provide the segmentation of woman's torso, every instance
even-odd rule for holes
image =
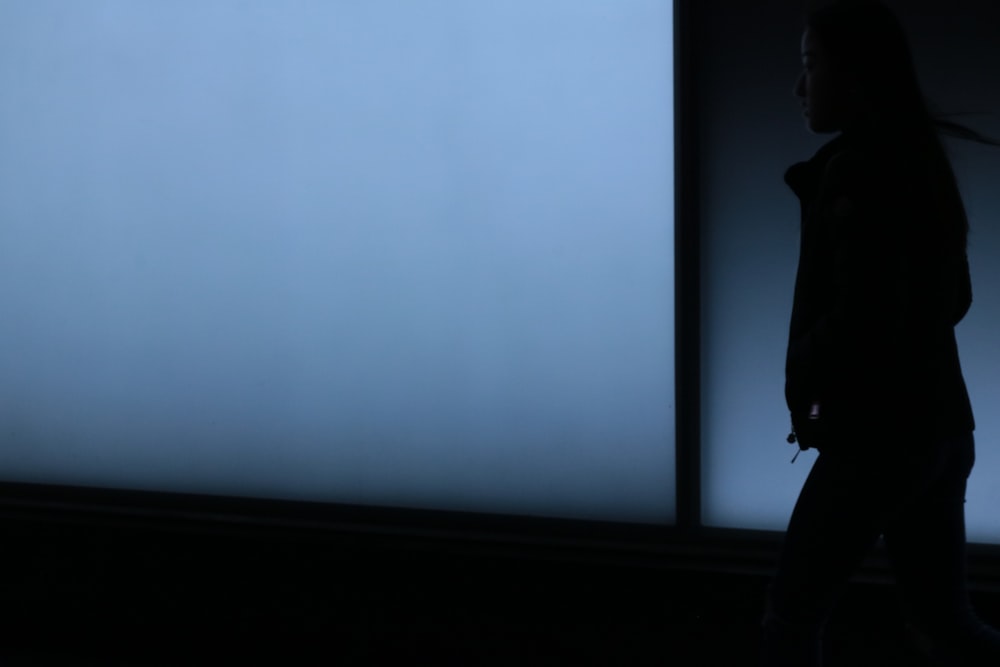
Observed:
[[[937,183],[917,156],[896,150],[880,141],[842,135],[822,148],[812,160],[790,167],[785,179],[802,201],[801,244],[786,365],[786,398],[793,413],[819,401],[824,421],[833,429],[891,433],[920,432],[959,433],[975,427],[960,364],[953,328],[971,302],[968,265],[953,233],[960,208],[948,209],[947,183]]]

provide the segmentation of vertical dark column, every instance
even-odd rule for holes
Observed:
[[[696,51],[700,26],[696,17],[697,0],[675,0],[674,12],[675,88],[675,331],[677,527],[687,533],[694,533],[701,524],[700,388],[700,312],[699,173],[698,150],[699,138]]]

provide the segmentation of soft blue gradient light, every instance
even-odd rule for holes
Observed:
[[[661,523],[674,516],[672,3],[660,0],[427,1],[35,0],[0,4],[0,479],[22,481]]]

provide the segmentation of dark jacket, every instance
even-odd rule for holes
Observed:
[[[905,150],[869,132],[845,132],[821,148],[811,160],[791,166],[784,179],[800,199],[802,216],[800,253],[786,360],[786,399],[795,424],[801,424],[813,403],[819,403],[823,436],[846,442],[859,431],[895,441],[928,434],[947,435],[973,430],[973,415],[960,365],[954,330],[971,305],[971,285],[965,249],[965,215],[953,183],[929,174],[928,161],[915,159],[912,145]]]

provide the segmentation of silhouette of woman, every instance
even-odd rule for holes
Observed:
[[[906,37],[894,15],[877,0],[840,0],[810,14],[802,40],[803,70],[796,87],[811,132],[837,134],[809,160],[790,167],[784,178],[802,204],[801,244],[786,362],[786,397],[794,429],[788,441],[820,451],[793,511],[775,576],[769,589],[762,634],[763,665],[820,666],[822,631],[841,587],[883,536],[911,634],[932,659],[943,665],[1000,665],[1000,634],[975,617],[966,591],[964,501],[967,478],[974,464],[973,416],[959,361],[954,329],[971,305],[970,273],[966,255],[967,219],[956,181],[940,137],[941,132],[987,143],[996,143],[961,125],[932,118],[921,92]]]

